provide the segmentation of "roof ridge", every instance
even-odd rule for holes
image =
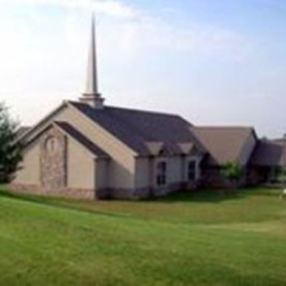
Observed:
[[[207,125],[203,126],[194,126],[195,129],[208,129],[206,128],[212,129],[210,128],[215,129],[232,129],[230,128],[235,129],[254,129],[254,127],[252,126],[248,126],[232,125]]]
[[[177,117],[181,117],[180,115],[173,113],[163,112],[165,111],[146,110],[129,107],[114,106],[110,105],[106,105],[105,108],[110,109],[124,110],[132,112],[136,112],[159,115],[172,116]],[[77,101],[70,100],[69,103],[74,104],[72,103],[78,104],[82,104],[81,102]]]
[[[133,112],[137,112],[149,114],[158,115],[168,116],[181,117],[177,114],[173,113],[169,113],[161,111],[159,111],[147,110],[132,108],[121,107],[113,106],[106,106],[106,108],[113,109],[118,109]]]

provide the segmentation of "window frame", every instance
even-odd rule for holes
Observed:
[[[160,160],[156,162],[156,171],[155,182],[157,187],[165,187],[168,183],[168,165],[166,160]]]

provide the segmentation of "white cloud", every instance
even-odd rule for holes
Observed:
[[[113,30],[105,33],[105,42],[112,48],[115,46],[123,52],[132,55],[143,49],[153,48],[173,50],[181,52],[189,52],[195,54],[217,54],[234,58],[240,60],[246,57],[251,50],[251,41],[243,35],[238,32],[214,26],[209,26],[202,23],[192,23],[191,20],[187,26],[181,26],[175,23],[170,23],[165,19],[148,16],[147,12],[141,11],[124,3],[122,0],[0,0],[0,2],[18,3],[17,5],[52,6],[64,7],[68,9],[76,9],[91,10],[95,11],[99,14],[117,17],[124,20],[131,19],[137,21],[124,21],[112,23],[112,19],[109,19]],[[75,38],[79,36],[74,34]],[[102,27],[103,30],[107,30]]]
[[[76,9],[82,9],[95,11],[100,14],[110,15],[118,17],[127,18],[133,18],[139,13],[135,9],[130,6],[126,5],[122,2],[117,0],[0,0],[0,2],[16,3],[20,5],[27,5],[50,6],[56,6],[65,8]]]
[[[105,78],[113,84],[106,85],[103,91],[107,93],[109,100],[113,86],[116,86],[114,99],[118,98],[117,93],[120,86],[124,91],[126,102],[134,102],[133,95],[131,99],[125,94],[134,94],[130,82],[123,87],[114,74],[118,72],[127,78],[136,79],[136,75],[124,71],[124,64],[134,62],[129,56],[139,59],[148,61],[149,53],[160,53],[162,59],[166,56],[165,50],[181,53],[187,53],[186,57],[190,56],[201,57],[207,54],[214,54],[223,57],[243,58],[249,45],[248,39],[236,32],[221,28],[191,22],[185,26],[179,24],[175,21],[169,22],[161,18],[149,17],[146,12],[137,10],[124,4],[122,0],[100,0],[93,2],[86,0],[0,0],[19,5],[31,5],[26,8],[49,5],[71,9],[72,13],[66,13],[65,18],[56,23],[57,30],[53,31],[50,27],[50,15],[44,15],[45,9],[30,9],[32,13],[19,17],[14,15],[7,17],[0,17],[0,37],[1,41],[0,56],[0,77],[2,81],[0,88],[0,95],[24,121],[30,124],[57,105],[63,98],[77,98],[84,87],[84,80],[88,45],[89,27],[87,23],[81,22],[81,14],[74,11],[95,9],[98,13],[109,17],[99,17],[98,34],[98,46],[100,70],[100,84]],[[154,86],[139,86],[140,94],[144,94]],[[143,78],[148,71],[145,70],[141,73]],[[158,86],[164,79],[158,78]],[[151,68],[154,63],[150,63]],[[104,69],[109,71],[104,73]],[[119,58],[120,62],[116,62]]]
[[[173,23],[171,24],[164,20],[159,18],[152,18],[142,14],[136,21],[130,21],[117,24],[115,28],[116,32],[109,37],[106,32],[105,40],[116,42],[117,47],[127,54],[132,55],[140,51],[148,49],[157,49],[181,52],[186,52],[195,55],[214,55],[225,58],[226,57],[240,61],[246,58],[253,51],[252,41],[246,36],[238,32],[214,26],[210,26],[199,23],[190,23],[185,26]],[[109,46],[113,46],[110,42]]]

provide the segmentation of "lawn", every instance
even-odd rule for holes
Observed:
[[[211,192],[180,194],[173,195],[167,198],[153,201],[131,202],[108,201],[102,202],[81,202],[32,196],[9,195],[3,188],[0,194],[0,285],[134,285],[212,285],[245,285],[286,285],[286,200],[279,199],[278,190],[263,189],[243,190],[238,195],[227,195]]]

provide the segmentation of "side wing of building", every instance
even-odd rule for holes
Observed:
[[[221,170],[224,165],[230,162],[235,162],[243,168],[244,172],[244,176],[241,181],[240,184],[244,185],[248,183],[248,167],[255,149],[258,141],[254,129],[249,127],[225,127],[196,127],[195,131],[198,137],[207,150],[208,154],[205,159],[202,166],[203,178],[203,185],[208,186],[213,186],[217,187],[226,186],[230,183],[222,177]]]

